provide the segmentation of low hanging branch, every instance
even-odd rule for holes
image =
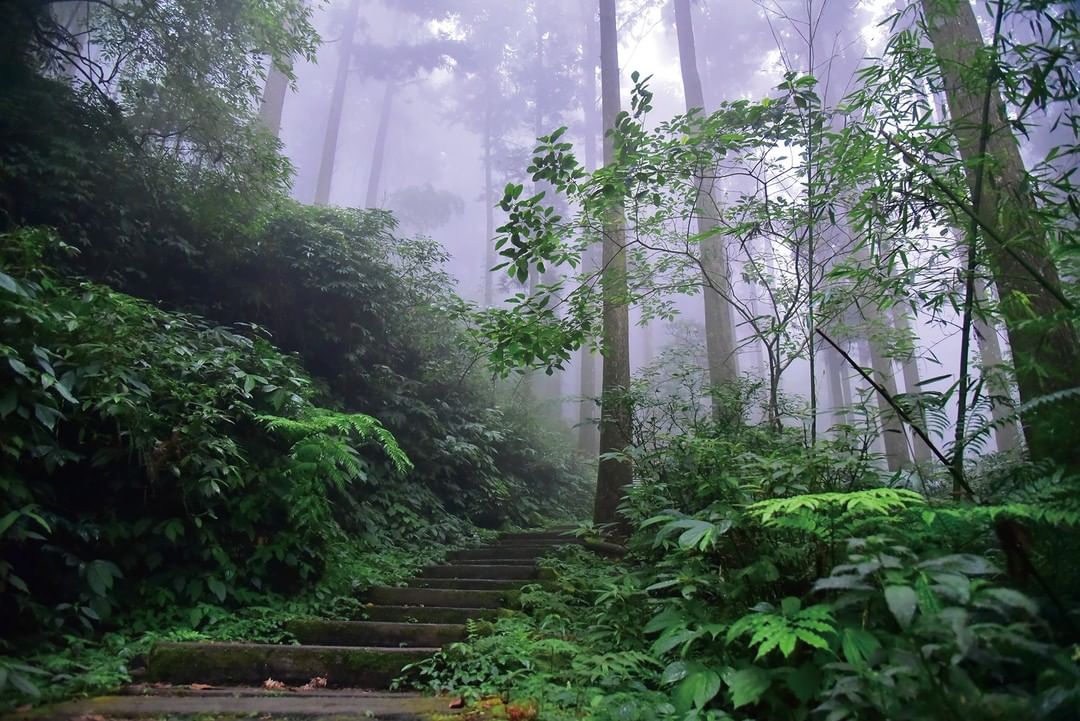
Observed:
[[[878,383],[843,349],[823,331],[819,328],[814,331],[838,353],[896,411],[898,415],[928,447],[938,460],[948,469],[954,480],[965,492],[970,499],[975,500],[975,494],[961,472],[957,470],[945,455],[934,443],[923,428],[911,418],[906,411],[887,390]]]

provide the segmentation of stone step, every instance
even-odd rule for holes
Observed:
[[[535,559],[529,558],[502,558],[481,557],[477,558],[460,558],[452,561],[452,565],[493,565],[506,566],[513,565],[532,568],[536,568]]]
[[[471,608],[424,606],[374,605],[363,608],[368,620],[407,623],[462,624],[469,620],[491,620],[498,617],[503,612],[496,608]]]
[[[452,561],[484,559],[498,559],[502,561],[513,559],[526,560],[533,560],[550,552],[554,547],[541,546],[533,547],[517,547],[513,546],[499,547],[492,547],[491,546],[455,551],[449,554],[447,558]]]
[[[540,538],[565,537],[573,533],[577,527],[565,526],[538,530],[517,532],[505,532],[500,534],[499,538],[519,540],[520,539]]]
[[[451,718],[448,698],[423,697],[419,694],[363,691],[352,689],[316,689],[284,693],[256,687],[228,687],[199,690],[184,688],[156,688],[152,686],[138,686],[125,689],[123,694],[68,701],[3,717],[15,721],[84,721],[96,719],[193,719],[278,719],[307,718],[374,719],[384,721],[418,721],[438,714],[440,718]]]
[[[148,681],[181,684],[240,684],[261,685],[268,677],[292,685],[301,685],[316,677],[326,678],[329,686],[360,688],[387,688],[392,680],[400,675],[403,666],[427,659],[440,649],[433,647],[403,648],[326,646],[322,645],[296,646],[238,643],[159,643],[154,646],[148,660],[147,677]]]
[[[374,587],[365,594],[365,600],[376,605],[433,606],[467,608],[498,608],[507,604],[510,591],[496,590],[434,589],[428,588],[389,587]]]
[[[401,647],[439,647],[464,639],[466,635],[464,624],[383,622],[379,621],[334,621],[319,619],[295,619],[285,624],[285,629],[303,644],[334,646]]]
[[[476,590],[516,590],[531,582],[530,580],[509,579],[457,578],[417,578],[409,581],[408,586],[414,588],[457,589]]]
[[[533,565],[490,565],[468,564],[451,565],[436,566],[425,568],[421,573],[421,578],[472,578],[495,579],[516,579],[525,580],[537,578],[540,572]]]

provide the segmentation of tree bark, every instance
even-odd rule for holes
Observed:
[[[280,137],[280,131],[283,108],[289,85],[287,76],[271,64],[262,96],[259,109],[259,118],[263,125],[276,137]]]
[[[917,353],[913,348],[912,352],[900,360],[906,393],[915,401],[915,396],[921,392]],[[923,464],[930,462],[932,455],[930,450],[925,441],[916,434],[912,434],[912,455],[916,463]],[[905,309],[899,306],[894,306],[892,315],[897,331],[913,339],[918,338],[912,334],[910,321]],[[910,416],[918,423],[923,430],[929,432],[926,423],[926,414],[920,404],[909,411]]]
[[[326,205],[329,201],[339,134],[352,55],[353,42],[359,13],[360,0],[351,0],[348,9],[340,43],[338,62],[329,111],[314,200],[315,205]]]
[[[490,89],[486,94],[484,150],[484,195],[485,203],[484,270],[484,308],[489,308],[493,307],[494,281],[494,274],[491,270],[496,264],[494,241],[494,216],[495,194],[493,183],[493,109],[491,105],[493,94]]]
[[[583,56],[584,163],[587,170],[591,172],[597,169],[596,149],[601,130],[601,122],[597,99],[597,73],[599,69],[599,56],[596,7],[590,0],[584,0],[583,12],[586,29]],[[594,458],[599,452],[599,436],[595,418],[595,399],[598,395],[597,378],[597,356],[587,347],[582,347],[580,354],[580,395],[578,427],[578,448],[582,455],[588,458]],[[593,242],[583,252],[584,273],[594,273],[600,270],[598,249]]]
[[[603,226],[603,273],[602,277],[604,358],[603,362],[600,431],[600,446],[601,458],[598,465],[597,486],[594,508],[594,521],[600,525],[618,522],[617,509],[625,488],[632,480],[632,468],[628,461],[602,457],[610,453],[622,453],[631,444],[631,409],[627,395],[630,384],[629,323],[627,297],[624,208],[621,199],[606,211]],[[615,0],[599,0],[603,125],[606,130],[612,130],[621,107]],[[611,135],[605,135],[603,157],[605,164],[614,163],[614,143]]]
[[[909,465],[911,461],[904,429],[902,421],[884,398],[877,394],[876,400],[880,415],[887,466],[891,472]],[[898,391],[892,368],[892,359],[885,356],[879,343],[870,337],[868,341],[871,366],[874,380],[893,398],[897,397]],[[871,326],[880,324],[880,317],[874,308],[867,313]]]
[[[704,167],[698,180],[695,207],[698,230],[701,236],[700,259],[702,265],[707,357],[710,384],[714,389],[738,379],[738,372],[731,304],[719,292],[729,293],[731,289],[726,248],[723,237],[717,232],[716,204],[712,196],[714,183]],[[698,108],[704,111],[704,95],[697,64],[696,49],[689,0],[674,0],[674,4],[681,71],[687,110]],[[712,402],[713,417],[721,417],[723,412],[714,394]]]
[[[384,161],[389,126],[392,115],[393,104],[397,88],[393,80],[387,80],[386,82],[374,146],[367,188],[365,203],[365,208],[377,208],[379,189]]]
[[[1011,397],[1010,385],[1003,369],[1003,358],[996,327],[977,313],[974,318],[974,328],[980,352],[980,371],[992,396],[1003,397]],[[995,425],[994,433],[997,449],[1003,452],[1011,452],[1021,447],[1018,425],[1015,420],[1003,420],[1013,412],[1010,404],[991,402],[991,418]],[[986,303],[987,289],[979,282],[976,286],[976,300],[980,306]]]
[[[1004,105],[998,85],[988,86],[990,54],[984,46],[974,13],[967,0],[921,0],[926,27],[938,59],[953,128],[973,198],[981,171],[982,185],[975,214],[1004,244],[984,233],[991,271],[1000,295],[1000,305],[1012,352],[1021,403],[1028,403],[1040,397],[1074,387],[1080,360],[1080,341],[1071,322],[1050,318],[1062,310],[1059,302],[1036,278],[1036,274],[1049,288],[1060,289],[1059,274],[1051,256],[1046,235],[1037,218],[1035,200],[1028,187],[1019,146],[1006,117]],[[1067,398],[1030,411],[1022,418],[1029,451],[1034,459],[1052,459],[1071,468],[1080,467],[1080,400]],[[989,97],[989,115],[985,113],[985,101]],[[980,153],[985,141],[985,157]]]

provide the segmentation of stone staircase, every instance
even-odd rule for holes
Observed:
[[[386,689],[407,665],[428,658],[443,646],[466,638],[466,620],[491,618],[516,605],[520,588],[541,578],[535,560],[561,544],[582,542],[559,531],[504,534],[488,546],[452,552],[444,564],[427,568],[403,587],[374,587],[364,595],[366,620],[346,621],[301,618],[289,623],[286,629],[300,641],[300,645],[229,643],[162,643],[155,646],[148,661],[147,681],[169,684],[262,685],[268,677],[291,686],[302,685],[316,677],[325,678],[330,687]]]
[[[466,638],[466,620],[493,618],[516,605],[519,589],[542,578],[535,560],[561,544],[583,544],[580,540],[556,530],[505,534],[485,547],[452,552],[443,565],[428,567],[402,587],[375,587],[364,596],[366,620],[345,622],[320,619],[297,619],[287,627],[301,645],[226,643],[160,643],[152,650],[148,663],[146,684],[131,687],[116,695],[69,702],[9,717],[21,721],[71,721],[80,719],[151,718],[155,719],[246,717],[264,719],[309,717],[381,719],[385,721],[414,721],[453,714],[445,699],[385,690],[406,665],[428,658],[446,644]],[[327,688],[296,689],[317,677],[326,678]],[[264,682],[270,678],[289,685],[292,689],[265,689]]]

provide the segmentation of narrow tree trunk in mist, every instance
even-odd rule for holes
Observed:
[[[609,453],[622,453],[631,443],[631,408],[626,394],[631,383],[625,242],[625,221],[622,201],[605,211],[602,267],[603,325],[604,354],[602,381],[602,400],[600,426],[600,456]],[[615,0],[599,0],[603,125],[606,130],[613,129],[621,108]],[[598,466],[597,486],[594,508],[594,521],[599,524],[617,523],[617,508],[626,487],[632,481],[633,469],[627,461],[601,457]],[[611,135],[605,135],[603,157],[605,165],[614,162],[614,143]]]
[[[703,167],[695,207],[698,229],[702,236],[700,256],[704,279],[703,290],[705,314],[706,346],[710,384],[714,388],[737,380],[738,372],[731,304],[718,291],[730,292],[727,254],[723,238],[716,230],[718,223],[715,214],[716,205],[712,196],[714,181],[707,177],[708,170]],[[704,96],[697,65],[696,51],[689,0],[674,0],[680,62],[687,111],[694,107],[704,109]],[[723,410],[714,396],[712,403],[713,417],[723,416]]]
[[[1021,403],[1076,386],[1076,370],[1080,365],[1080,345],[1075,328],[1067,321],[1051,322],[1048,318],[1062,309],[1058,300],[1024,265],[1030,266],[1050,289],[1060,289],[1060,280],[1049,250],[1046,235],[1035,214],[1036,203],[1028,187],[1019,146],[1005,115],[999,88],[987,86],[987,55],[973,10],[965,0],[921,0],[926,26],[940,66],[953,127],[973,197],[981,168],[982,182],[977,212],[981,223],[995,231],[998,241],[984,234],[994,280],[1000,293],[1000,304],[1013,356]],[[1071,468],[1080,468],[1080,400],[1067,398],[1032,411],[1022,419],[1031,455],[1037,459],[1052,458]],[[988,118],[983,109],[988,92],[990,101]],[[980,152],[985,147],[985,162]]]
[[[271,64],[259,107],[259,117],[262,124],[276,137],[280,137],[280,131],[283,108],[289,85],[287,76]]]
[[[342,114],[351,61],[354,35],[359,13],[360,0],[351,0],[347,13],[340,43],[338,62],[329,111],[314,200],[316,205],[326,205],[329,201]]]
[[[365,202],[365,208],[378,208],[378,202],[379,188],[384,160],[389,126],[397,87],[393,80],[387,80],[383,98],[373,151]]]
[[[851,425],[851,420],[849,413],[851,402],[851,391],[843,359],[837,351],[827,344],[822,350],[822,361],[825,365],[827,381],[834,424],[845,425]]]
[[[912,352],[904,358],[900,359],[906,394],[912,397],[912,403],[917,399],[913,398],[921,392],[921,380],[918,368],[917,349],[913,347]],[[918,337],[912,334],[911,324],[906,310],[900,306],[894,306],[892,314],[896,329],[902,334],[914,340]],[[929,446],[916,434],[912,432],[912,454],[915,462],[921,465],[929,462],[932,456]],[[929,433],[926,422],[926,415],[920,404],[910,414],[913,420],[925,431]]]
[[[493,307],[494,273],[490,270],[496,265],[494,242],[494,213],[495,197],[493,182],[493,110],[491,105],[493,93],[489,92],[485,94],[487,104],[485,110],[484,161],[484,197],[485,209],[484,264],[484,308],[489,308]]]
[[[977,314],[974,318],[974,326],[980,353],[980,369],[990,395],[1000,397],[1011,396],[1009,385],[1003,374],[1003,358],[996,327]],[[1004,420],[1012,411],[1011,404],[991,402],[991,418],[995,426],[995,438],[998,451],[1011,452],[1021,447],[1018,425],[1015,420]],[[976,299],[980,306],[986,303],[987,289],[979,282],[976,286]]]
[[[584,0],[583,13],[586,30],[583,54],[584,163],[587,170],[591,172],[597,169],[596,149],[599,137],[602,133],[599,109],[597,103],[597,72],[599,68],[599,56],[596,7],[591,0]],[[578,449],[586,457],[595,457],[599,451],[599,435],[595,419],[595,404],[593,399],[597,397],[597,357],[587,346],[580,350],[580,395],[578,427]],[[583,270],[587,273],[600,272],[599,248],[591,242],[583,253]]]
[[[889,404],[881,394],[875,393],[882,426],[882,437],[885,447],[887,466],[891,472],[906,466],[911,462],[903,423]],[[892,360],[884,355],[878,342],[871,337],[868,342],[871,365],[874,379],[891,397],[895,398],[898,392],[894,374]],[[871,326],[879,326],[881,319],[875,308],[867,313]]]

